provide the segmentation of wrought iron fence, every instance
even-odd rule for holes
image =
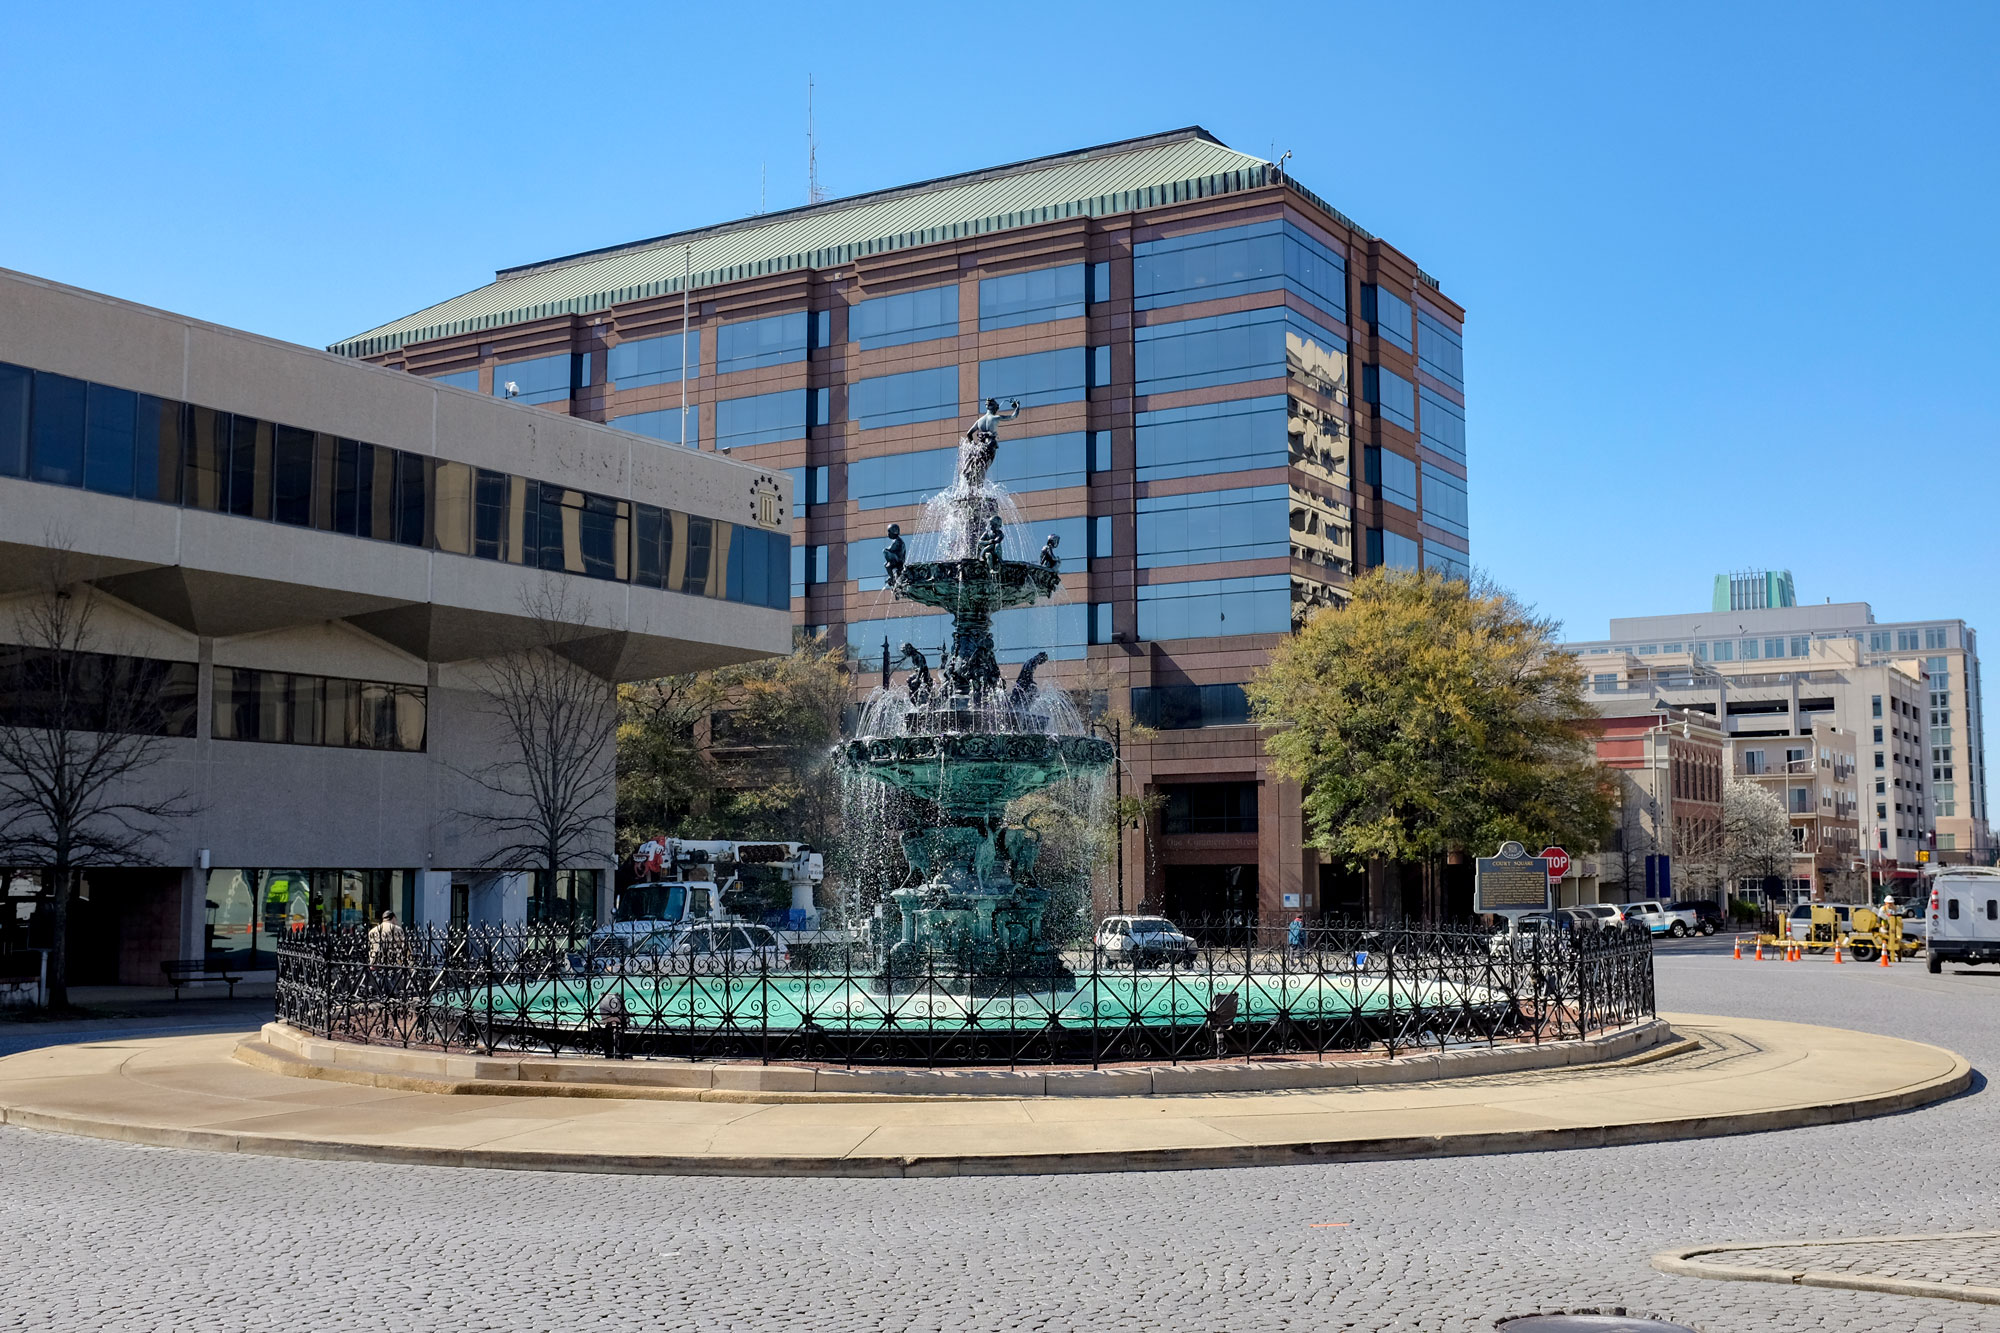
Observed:
[[[682,928],[641,935],[526,927],[412,928],[393,933],[348,926],[297,934],[278,946],[276,1017],[301,1030],[334,1039],[445,1051],[855,1064],[990,1065],[1320,1057],[1335,1053],[1571,1039],[1649,1018],[1655,1008],[1651,938],[1642,925],[1574,933],[1495,934],[1470,928],[1319,926],[1301,932],[1236,923],[1109,949],[1091,942],[1021,960],[932,954],[885,969],[865,941],[779,936],[751,927]]]

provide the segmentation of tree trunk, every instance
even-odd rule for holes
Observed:
[[[69,1002],[67,992],[67,932],[72,869],[60,865],[44,873],[51,895],[51,939],[47,975],[49,1008],[53,1010],[67,1009]]]

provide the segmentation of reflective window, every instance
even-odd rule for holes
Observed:
[[[577,382],[578,361],[569,352],[497,365],[493,369],[492,394],[524,404],[541,404],[568,400]]]
[[[848,465],[849,495],[862,510],[917,504],[950,485],[955,474],[958,453],[955,446],[858,460]],[[1005,441],[988,473],[991,479],[1017,493],[1086,484],[1087,435],[1080,431]]]
[[[276,521],[296,526],[311,525],[315,460],[315,437],[312,431],[281,425],[274,428],[272,466],[272,516]]]
[[[1111,434],[1107,431],[1089,432],[1089,448],[1090,470],[1093,474],[1109,472],[1112,466]]]
[[[1289,489],[1284,483],[1263,486],[1138,499],[1136,521],[1137,567],[1146,568],[1287,556],[1290,548]]]
[[[808,515],[816,508],[828,504],[828,468],[824,466],[787,468],[783,470],[793,481],[794,511],[801,517]]]
[[[609,418],[607,423],[618,428],[671,444],[682,444],[695,448],[699,442],[699,408],[691,405],[685,413],[677,408],[626,414]],[[688,438],[683,441],[682,432],[684,418]]]
[[[1003,404],[1016,399],[1025,407],[1084,400],[1088,386],[1088,360],[1085,348],[1075,347],[987,360],[980,362],[979,397],[996,399]]]
[[[1108,644],[1114,641],[1114,603],[1094,603],[1091,608],[1090,629],[1090,642],[1094,644]]]
[[[1105,558],[1115,554],[1113,518],[1108,515],[1100,515],[1090,519],[1090,548],[1088,554],[1091,559]]]
[[[82,485],[87,386],[84,381],[45,372],[35,372],[33,393],[30,476],[33,480],[68,486]]]
[[[214,739],[422,752],[426,744],[426,692],[425,687],[219,666],[215,668],[211,728]]]
[[[1413,432],[1417,429],[1415,386],[1392,370],[1376,365],[1363,366],[1363,400],[1375,405],[1383,418]]]
[[[1426,386],[1419,386],[1421,438],[1425,445],[1463,464],[1465,460],[1465,424],[1464,409]]]
[[[434,383],[476,392],[479,390],[480,371],[477,367],[465,370],[428,376]]]
[[[1162,832],[1169,834],[1208,833],[1250,833],[1258,830],[1258,784],[1254,782],[1164,784],[1159,790],[1166,800],[1161,815]]]
[[[1469,537],[1469,510],[1465,480],[1436,467],[1423,467],[1422,471],[1422,514],[1424,521],[1461,537]]]
[[[682,334],[675,334],[620,342],[610,348],[607,357],[607,376],[613,387],[621,390],[680,381],[682,374]],[[692,329],[688,331],[686,367],[690,377],[700,374],[700,330]],[[501,379],[500,371],[495,369],[496,383]]]
[[[1422,543],[1424,569],[1439,571],[1448,579],[1469,580],[1472,575],[1467,557],[1462,553],[1427,540]]]
[[[1161,393],[1285,376],[1291,363],[1320,363],[1335,354],[1345,358],[1347,342],[1284,307],[1270,307],[1194,320],[1144,326],[1135,331],[1135,391],[1140,394]]]
[[[746,397],[718,400],[715,404],[716,446],[718,450],[805,438],[809,403],[807,391],[791,389]]]
[[[868,429],[951,418],[959,414],[961,406],[958,367],[953,365],[857,380],[849,390],[849,416],[863,429]]]
[[[1291,590],[1289,577],[1283,574],[1139,586],[1137,590],[1139,638],[1146,640],[1168,640],[1244,634],[1289,632],[1291,625]]]
[[[225,510],[233,515],[263,519],[269,517],[269,483],[272,436],[272,423],[237,414],[232,419],[226,481],[227,485]],[[394,538],[391,531],[379,534],[387,538]]]
[[[1362,318],[1373,324],[1378,335],[1406,352],[1413,350],[1412,337],[1412,308],[1409,302],[1391,291],[1373,284],[1366,284],[1361,288]]]
[[[107,494],[130,496],[133,490],[134,448],[137,420],[137,395],[130,391],[92,383],[88,386],[83,481],[87,489]]]
[[[1421,369],[1462,392],[1464,388],[1462,338],[1461,333],[1427,311],[1420,310],[1417,315],[1418,331],[1418,362]]]
[[[181,403],[140,394],[137,398],[134,491],[135,498],[175,503],[179,501],[186,410]],[[0,414],[4,414],[4,381],[0,381]],[[4,454],[4,444],[0,444],[0,454]]]
[[[32,373],[25,368],[0,363],[0,476],[20,477],[26,469],[29,447],[29,427],[32,396]]]
[[[57,652],[0,643],[0,725],[58,730],[65,728],[115,733],[190,738],[196,735],[197,664],[88,652]]]
[[[958,287],[954,284],[865,300],[851,306],[849,320],[849,338],[865,350],[925,341],[957,335],[958,329]]]
[[[1421,567],[1421,552],[1419,542],[1392,531],[1377,528],[1368,531],[1368,562],[1371,567],[1383,566],[1414,571]]]
[[[1089,301],[1093,304],[1108,302],[1111,296],[1110,267],[1109,262],[1097,262],[1089,265]]]
[[[1285,466],[1289,455],[1289,401],[1281,395],[1197,406],[1137,413],[1135,435],[1136,479],[1141,481]]]
[[[1082,316],[1085,311],[1085,264],[1079,263],[984,279],[979,284],[980,330],[992,330]]]
[[[1382,498],[1414,512],[1418,510],[1416,463],[1390,450],[1369,446],[1366,451],[1366,481],[1380,490]]]
[[[721,326],[717,331],[717,374],[806,360],[809,344],[809,313],[799,311]]]
[[[1289,223],[1276,220],[1137,243],[1134,254],[1134,309],[1143,310],[1282,288],[1304,296],[1339,321],[1346,322],[1346,277],[1344,260],[1325,245]]]
[[[1184,684],[1133,688],[1131,692],[1131,707],[1134,721],[1141,725],[1162,730],[1190,729],[1211,726],[1247,724],[1250,720],[1247,696],[1241,684],[1198,685]]]

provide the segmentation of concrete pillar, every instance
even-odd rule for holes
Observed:
[[[417,876],[415,920],[409,924],[442,926],[449,924],[451,871],[419,871]]]

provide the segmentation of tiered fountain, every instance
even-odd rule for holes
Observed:
[[[904,643],[897,663],[910,666],[900,690],[885,691],[865,712],[861,732],[841,747],[838,759],[849,770],[900,790],[911,813],[900,847],[908,873],[885,894],[877,918],[882,983],[949,974],[959,986],[987,992],[1027,985],[1039,990],[1068,990],[1074,983],[1044,929],[1051,893],[1036,880],[1040,834],[1007,818],[1010,804],[1067,779],[1100,778],[1117,758],[1110,742],[1084,734],[1066,700],[1036,684],[1035,671],[1048,654],[1030,658],[1012,681],[1004,680],[993,640],[993,613],[1047,599],[1061,587],[1056,538],[1048,538],[1035,562],[1006,558],[1008,498],[986,475],[998,451],[998,425],[1013,415],[992,401],[961,440],[955,483],[929,505],[935,521],[935,558],[909,562],[900,529],[892,527],[884,556],[888,587],[898,598],[947,611],[953,617],[951,642],[936,670],[916,646]]]

